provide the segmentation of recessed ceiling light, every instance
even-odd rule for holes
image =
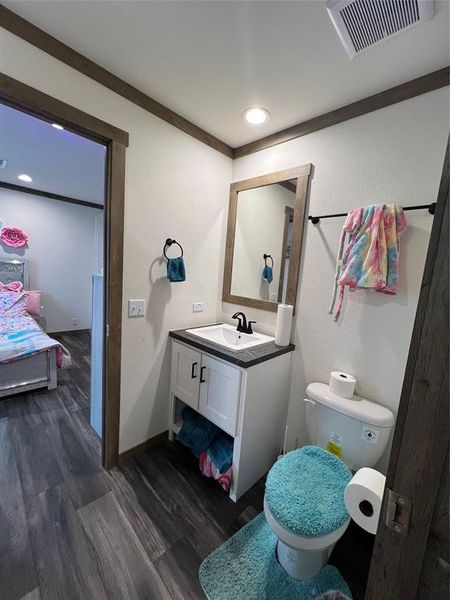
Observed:
[[[64,130],[64,127],[56,123],[52,123],[52,127],[58,130]]]
[[[245,120],[249,123],[253,125],[258,125],[262,124],[266,122],[270,119],[270,113],[266,109],[259,107],[252,107],[245,110],[242,115]]]
[[[21,181],[29,183],[33,181],[31,177],[29,175],[25,174],[21,174],[16,178],[19,179]]]

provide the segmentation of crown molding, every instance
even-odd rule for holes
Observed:
[[[255,141],[235,148],[233,157],[236,159],[274,146],[320,130],[394,104],[449,85],[449,66],[423,76],[388,89],[371,96],[321,115]]]
[[[0,181],[0,189],[5,189],[17,192],[24,193],[35,196],[43,197],[77,205],[96,209],[103,210],[105,206],[93,202],[63,195],[42,190],[35,189],[30,187],[14,184],[8,182]]]
[[[129,145],[129,133],[113,126],[108,123],[97,118],[36,89],[5,74],[0,71],[0,99],[2,103],[52,123],[56,118],[60,124],[73,131],[101,143],[107,143],[110,139],[127,146]],[[92,130],[96,132],[95,136],[92,135]],[[76,130],[72,128],[76,124]]]
[[[139,90],[57,39],[0,4],[0,26],[43,51],[97,82],[163,120],[228,157],[233,158],[233,148]]]
[[[406,82],[334,110],[249,143],[234,148],[199,127],[76,51],[57,39],[0,4],[0,26],[57,59],[163,120],[228,157],[236,159],[269,148],[374,111],[449,85],[449,66],[415,79]]]

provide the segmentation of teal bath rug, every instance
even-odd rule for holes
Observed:
[[[199,579],[208,600],[317,600],[328,591],[339,591],[351,598],[350,590],[335,567],[327,565],[315,577],[302,581],[294,580],[280,566],[275,555],[277,538],[266,522],[265,515],[262,513],[206,558],[202,563],[199,570]]]

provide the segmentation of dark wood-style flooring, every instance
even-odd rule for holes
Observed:
[[[0,600],[201,600],[205,598],[198,581],[198,568],[204,558],[262,510],[264,483],[260,482],[235,504],[214,482],[203,477],[192,454],[182,446],[164,439],[154,446],[126,459],[120,467],[107,472],[100,465],[100,441],[89,425],[89,334],[62,335],[61,340],[72,352],[73,368],[59,371],[59,384],[56,390],[17,395],[0,401]],[[369,556],[366,538],[348,532],[338,544],[332,558],[352,588],[356,599],[362,598]]]

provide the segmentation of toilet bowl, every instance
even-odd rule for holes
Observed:
[[[267,476],[264,509],[267,522],[278,539],[276,550],[278,562],[289,575],[296,579],[307,579],[316,575],[327,562],[335,544],[345,532],[350,522],[344,496],[345,489],[352,477],[352,472],[364,466],[373,467],[378,461],[387,445],[394,423],[394,415],[389,409],[360,397],[342,398],[331,393],[327,384],[315,383],[307,386],[307,429],[313,446],[307,446],[286,454],[272,468]]]
[[[341,527],[327,535],[310,538],[297,535],[285,527],[274,517],[269,508],[266,500],[264,498],[264,510],[267,522],[278,539],[276,552],[278,561],[285,571],[292,577],[299,580],[308,579],[318,573],[323,566],[327,563],[330,555],[336,543],[344,533],[350,522],[350,517]]]
[[[281,524],[272,514],[266,502],[264,502],[264,511],[267,522],[278,539],[276,552],[278,561],[285,571],[289,575],[295,579],[308,579],[318,573],[322,567],[326,565],[336,543],[344,534],[350,522],[350,518],[338,529],[329,534],[315,538],[308,538],[293,534],[290,530],[285,528]]]
[[[352,476],[350,469],[340,460],[324,449],[313,446],[306,446],[287,454],[273,466],[267,477],[264,501],[264,509],[267,522],[277,537],[277,557],[280,564],[288,574],[297,579],[308,579],[317,573],[327,562],[334,545],[343,534],[348,526],[350,520],[344,501],[344,491]]]

